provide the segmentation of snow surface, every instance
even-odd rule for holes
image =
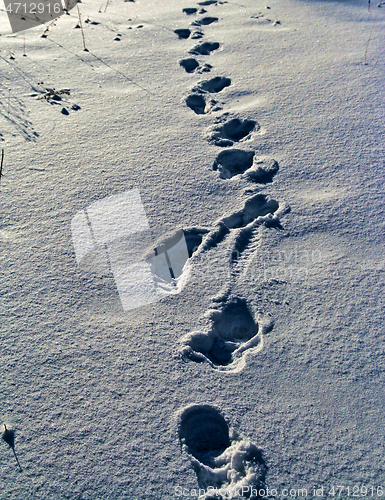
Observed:
[[[58,19],[43,39],[44,25],[12,35],[4,9],[0,12],[0,141],[5,154],[0,191],[1,221],[1,422],[15,432],[15,450],[23,471],[19,471],[11,449],[3,440],[0,447],[0,500],[81,500],[176,499],[181,487],[195,499],[201,486],[269,486],[270,498],[284,498],[283,488],[306,488],[311,499],[315,488],[324,488],[324,499],[336,484],[346,487],[340,498],[351,498],[353,485],[370,487],[366,498],[380,498],[379,486],[385,488],[384,451],[384,199],[384,9],[360,0],[279,0],[272,2],[244,0],[202,6],[188,0],[83,2],[79,4],[88,52],[83,49],[76,9]],[[71,234],[72,218],[88,207],[137,188],[155,242],[182,229],[196,246],[177,292],[139,308],[124,311],[112,273],[96,266],[93,273],[78,266]],[[246,154],[218,155],[230,149],[253,152]],[[173,32],[178,29],[191,30],[187,39]],[[181,66],[180,61],[195,58],[196,63]],[[197,7],[197,14],[182,12]]]

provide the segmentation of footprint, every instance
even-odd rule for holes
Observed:
[[[217,93],[221,91],[226,87],[230,86],[231,82],[230,78],[218,76],[206,81],[199,82],[197,86],[193,88],[193,92],[202,93]]]
[[[219,77],[219,76],[212,79],[200,82],[197,86],[191,90],[195,93],[188,96],[185,102],[187,106],[191,109],[197,114],[203,114],[207,113],[210,109],[216,110],[221,108],[215,107],[218,101],[212,100],[208,104],[205,97],[201,94],[217,93],[223,90],[223,89],[231,84],[231,79],[224,77]],[[210,69],[211,69],[211,66],[206,66]],[[205,68],[202,68],[202,71],[205,71]]]
[[[219,410],[209,405],[191,405],[184,409],[179,418],[178,431],[182,449],[190,455],[192,465],[197,475],[199,487],[208,491],[199,499],[207,499],[240,498],[239,493],[234,496],[234,492],[242,491],[242,497],[253,498],[253,491],[265,488],[265,479],[267,468],[262,451],[255,445],[248,440],[244,439],[231,429]],[[215,493],[215,489],[221,490]]]
[[[197,13],[197,8],[185,8],[181,10],[188,15],[192,15]]]
[[[229,179],[237,175],[242,174],[247,170],[251,168],[253,164],[253,160],[255,153],[254,151],[245,151],[238,149],[232,149],[223,151],[217,156],[213,164],[213,171],[219,170],[219,177],[222,179]]]
[[[213,143],[218,146],[225,147],[232,146],[234,142],[240,141],[248,136],[252,131],[256,131],[260,129],[259,125],[256,121],[247,119],[246,120],[242,120],[235,118],[228,121],[222,125],[216,125],[213,130],[213,132],[209,140],[209,142]]]
[[[183,231],[188,251],[189,257],[190,259],[193,254],[197,251],[202,242],[203,237],[210,231],[208,229],[192,227],[192,228],[183,229]]]
[[[139,242],[143,240],[143,236],[139,235],[139,241],[137,245],[141,258],[150,264],[151,268],[151,272],[154,277],[160,278],[163,282],[176,285],[175,280],[181,277],[186,269],[185,265],[199,247],[205,234],[209,232],[207,229],[197,228],[189,228],[171,231],[169,230],[155,241],[156,242],[143,251]],[[130,249],[132,259],[139,256],[134,254],[135,248]],[[132,248],[137,242],[132,241]]]
[[[95,21],[91,21],[88,17],[84,22],[85,23],[93,25],[99,25],[100,23]]]
[[[202,6],[206,6],[216,4],[218,3],[217,0],[204,0],[206,1],[198,2],[198,5]]]
[[[210,72],[212,68],[211,64],[206,64],[200,65],[198,61],[193,58],[189,58],[187,59],[182,60],[178,63],[185,69],[185,71],[189,73],[193,73],[196,69],[198,73]]]
[[[206,312],[203,321],[209,324],[206,331],[197,331],[187,334],[183,339],[183,343],[187,346],[182,352],[184,358],[199,362],[207,362],[214,368],[230,371],[239,371],[245,365],[244,356],[247,351],[254,353],[259,352],[263,345],[262,330],[255,321],[245,299],[236,297],[223,304],[220,310],[211,309]]]
[[[243,208],[223,217],[217,221],[213,230],[206,233],[196,251],[197,259],[205,252],[216,247],[229,236],[230,246],[227,251],[229,255],[230,274],[226,281],[224,291],[212,301],[216,303],[200,319],[200,329],[186,334],[181,340],[182,345],[181,352],[183,359],[198,362],[207,362],[212,367],[219,370],[235,372],[239,371],[245,366],[245,353],[255,353],[261,351],[263,344],[263,334],[271,330],[272,326],[269,322],[258,325],[245,299],[240,297],[231,297],[233,285],[251,264],[255,251],[259,244],[259,232],[254,230],[262,225],[280,227],[278,216],[279,203],[263,194],[258,193],[246,200]]]
[[[208,16],[196,21],[195,21],[191,24],[194,26],[204,26],[209,25],[213,23],[218,21],[218,18],[216,17],[212,17]]]
[[[247,199],[242,209],[222,218],[218,222],[222,223],[229,229],[245,227],[252,222],[262,223],[266,225],[274,225],[279,221],[273,214],[278,211],[279,205],[277,201],[263,194],[259,193]]]
[[[181,276],[185,268],[185,265],[189,257],[189,254],[184,236],[184,230],[178,230],[173,232],[169,232],[158,239],[155,243],[143,257],[151,266],[151,273],[162,280],[167,283],[172,283]]]
[[[227,236],[232,229],[243,228],[250,230],[261,225],[269,227],[281,227],[279,216],[288,212],[290,208],[284,204],[281,209],[277,201],[264,194],[259,193],[252,196],[246,200],[242,209],[234,212],[229,215],[225,215],[216,221],[212,230],[207,233],[197,251],[200,254],[218,246]]]
[[[185,70],[186,72],[191,73],[195,71],[199,66],[199,62],[196,59],[192,58],[187,58],[189,59],[184,59],[179,62],[180,66],[182,66]]]
[[[271,183],[273,181],[273,177],[278,173],[279,169],[279,165],[277,161],[273,159],[260,160],[256,160],[254,156],[253,166],[248,170],[244,174],[247,180],[261,184]]]
[[[255,151],[245,151],[237,149],[233,149],[229,150],[223,151],[217,156],[213,164],[213,170],[218,170],[220,179],[230,179],[235,176],[242,174],[249,181],[255,182],[260,184],[264,184],[272,182],[274,177],[279,170],[279,165],[277,161],[273,159],[255,159]]]
[[[197,55],[210,55],[210,53],[216,50],[221,46],[218,42],[205,42],[196,46],[192,49],[190,50],[190,54]]]
[[[197,405],[187,408],[181,415],[179,430],[179,438],[188,448],[188,452],[196,459],[205,464],[209,465],[213,463],[213,459],[221,454],[230,446],[229,427],[225,420],[217,410],[208,405]]]
[[[273,21],[272,19],[265,17],[260,11],[258,14],[252,15],[251,14],[250,18],[256,20],[257,23],[262,26],[264,25],[266,26],[270,25],[275,26],[281,26],[281,22],[278,20]]]
[[[223,90],[223,89],[231,84],[231,79],[224,77],[219,77],[219,76],[212,79],[200,82],[197,86],[191,90],[195,93],[188,96],[185,102],[187,106],[191,109],[197,114],[205,114],[211,109],[217,110],[221,108],[215,107],[218,101],[212,100],[208,104],[206,101],[206,97],[201,94],[217,93]],[[204,68],[201,70],[204,71]]]
[[[205,114],[206,105],[206,101],[205,99],[202,95],[198,94],[192,94],[187,97],[186,101],[185,101],[187,106],[191,109],[197,114]]]
[[[177,29],[173,31],[178,35],[179,39],[186,39],[190,37],[191,31],[188,29]]]

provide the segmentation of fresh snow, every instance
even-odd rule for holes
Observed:
[[[14,448],[22,473],[5,438],[0,445],[1,500],[169,500],[179,498],[221,498],[206,492],[209,486],[222,491],[222,498],[257,498],[255,488],[267,490],[258,498],[296,498],[306,489],[310,498],[351,498],[358,491],[361,498],[380,498],[385,491],[384,452],[384,384],[385,380],[384,313],[384,48],[385,6],[363,0],[295,0],[218,2],[85,0],[78,4],[88,51],[84,52],[77,7],[58,19],[42,39],[46,24],[13,35],[3,6],[0,12],[0,146],[5,152],[0,189],[1,293],[1,425],[14,435]],[[168,280],[166,262],[157,267],[150,251],[166,246],[180,274]],[[169,244],[183,230],[190,259],[182,245],[173,255]],[[93,216],[104,244],[97,248],[88,227]],[[134,276],[130,282],[120,259],[127,264],[133,254]],[[130,224],[134,240],[119,238]],[[108,200],[121,200],[111,208]]]

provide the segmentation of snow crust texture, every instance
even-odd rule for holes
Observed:
[[[0,141],[5,153],[0,187],[2,260],[0,298],[2,380],[0,388],[0,424],[5,423],[0,456],[1,500],[228,500],[277,500],[284,489],[307,489],[307,499],[320,487],[326,493],[343,484],[342,498],[352,498],[353,487],[366,487],[372,498],[383,497],[385,346],[383,323],[384,257],[383,106],[382,102],[384,47],[382,39],[385,9],[358,1],[281,0],[271,3],[259,1],[109,0],[102,5],[83,0],[77,9],[49,24],[9,37],[3,29],[6,13],[0,10]],[[277,495],[258,494],[267,487]]]

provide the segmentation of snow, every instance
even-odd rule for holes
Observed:
[[[308,498],[317,498],[313,490],[323,488],[324,498],[333,498],[332,487],[345,486],[341,498],[351,497],[346,487],[367,486],[366,498],[378,498],[385,485],[384,456],[384,145],[383,137],[384,9],[364,1],[252,0],[205,5],[179,0],[98,3],[86,0],[79,4],[88,52],[84,50],[76,7],[56,21],[43,39],[44,25],[12,35],[4,9],[0,13],[0,141],[5,153],[0,190],[1,224],[1,420],[14,435],[21,473],[9,446],[3,440],[0,448],[1,500],[109,500],[182,498],[179,487],[193,498],[210,498],[200,487],[269,487],[270,498],[284,498],[283,488],[308,489]],[[166,265],[151,265],[153,241],[159,249],[183,229],[191,256],[184,264],[185,246],[171,257],[181,276],[168,282]],[[89,234],[90,220],[100,227],[103,244],[115,247],[116,269]],[[146,288],[127,286],[126,263],[136,266],[135,282],[147,277]],[[205,41],[220,45],[206,56],[190,52]],[[180,62],[191,57],[199,63],[193,72],[187,72]],[[105,211],[109,200],[121,200],[121,211]],[[136,240],[125,232],[137,216]],[[205,443],[204,456],[193,446],[200,435]],[[216,22],[191,25],[203,17],[217,17]],[[176,29],[191,29],[190,38],[179,38]],[[231,161],[224,151],[245,150]],[[136,193],[136,202],[124,208],[129,193]],[[187,14],[187,8],[206,9],[206,13]],[[223,451],[216,447],[216,432],[222,437]],[[131,308],[142,292],[143,306]],[[188,414],[194,415],[194,425],[186,425]],[[201,103],[194,111],[186,102]],[[219,360],[221,346],[229,351]]]

